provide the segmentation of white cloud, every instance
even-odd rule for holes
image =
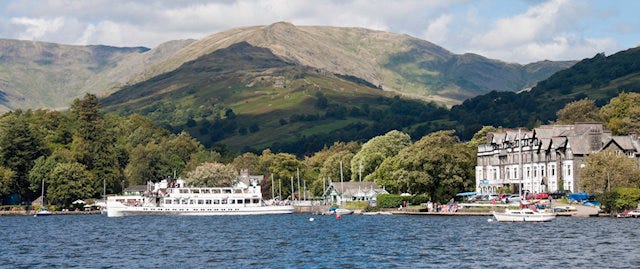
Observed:
[[[556,30],[558,22],[562,17],[562,10],[570,7],[569,2],[565,0],[553,0],[555,1],[544,2],[527,10],[527,12],[510,17],[497,20],[494,28],[489,31],[476,36],[472,39],[472,43],[484,47],[503,47],[517,45],[537,40],[548,35]]]
[[[431,22],[430,22],[426,30],[423,35],[424,39],[434,43],[442,43],[446,41],[448,37],[448,31],[449,33],[448,27],[452,19],[452,15],[448,14],[444,14]]]
[[[19,27],[23,27],[24,31],[19,34],[18,39],[33,40],[39,39],[50,33],[58,31],[62,27],[64,23],[64,19],[59,17],[52,19],[39,19],[33,18],[20,17],[16,18],[11,18],[10,23]]]
[[[0,38],[14,38],[70,44],[99,44],[119,46],[139,46],[154,47],[161,43],[175,39],[196,38],[237,27],[269,24],[280,21],[285,21],[300,25],[315,25],[361,27],[412,35],[437,44],[456,53],[474,52],[492,58],[523,63],[545,59],[587,58],[600,51],[615,52],[622,38],[630,39],[638,29],[628,25],[638,25],[636,19],[617,20],[615,26],[621,31],[613,31],[614,25],[603,26],[624,4],[606,4],[610,7],[605,15],[601,4],[577,0],[508,1],[492,0],[431,0],[427,1],[413,0],[382,1],[378,0],[332,0],[322,1],[300,0],[195,0],[187,1],[165,0],[123,0],[119,1],[103,0],[81,1],[55,0],[0,0]],[[593,35],[593,29],[601,30]]]

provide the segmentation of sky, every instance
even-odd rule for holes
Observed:
[[[0,0],[0,38],[48,42],[78,45],[106,45],[122,47],[142,46],[152,48],[164,42],[179,39],[197,39],[229,29],[243,26],[266,25],[281,21],[289,22],[299,26],[308,25],[359,27],[410,35],[436,44],[454,53],[474,53],[508,62],[527,63],[544,60],[581,60],[602,52],[607,55],[640,45],[640,1],[631,0],[414,0],[377,1],[373,0],[220,0],[216,1],[194,0],[17,0]]]

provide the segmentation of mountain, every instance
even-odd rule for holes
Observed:
[[[289,23],[280,22],[270,25],[238,28],[210,35],[195,42],[171,56],[165,61],[158,63],[131,82],[139,82],[176,69],[181,65],[217,50],[241,42],[246,42],[254,46],[266,48],[276,55],[290,62],[326,71],[331,73],[354,76],[386,90],[411,97],[450,105],[457,104],[468,98],[494,90],[503,91],[517,91],[534,86],[536,82],[572,65],[574,61],[560,62],[547,61],[525,65],[507,63],[473,54],[456,55],[432,43],[409,36],[360,28],[313,26],[295,26]]]
[[[187,131],[207,146],[222,144],[234,151],[247,151],[260,150],[268,147],[275,151],[283,151],[303,154],[320,150],[324,145],[339,141],[364,140],[394,129],[403,129],[413,126],[422,133],[434,130],[439,126],[419,126],[428,119],[444,118],[447,109],[439,105],[393,97],[392,93],[384,91],[367,82],[352,76],[340,75],[297,64],[272,53],[269,49],[253,46],[246,42],[240,42],[188,62],[174,70],[122,89],[101,100],[106,110],[124,114],[138,113],[145,115],[174,132]]]
[[[199,40],[179,40],[167,42],[151,50],[143,47],[123,48],[104,46],[75,46],[38,42],[0,39],[0,111],[22,108],[66,108],[72,100],[86,92],[107,95],[127,85],[132,85],[172,71],[184,64],[223,48],[242,42],[271,50],[276,55],[289,62],[364,81],[385,90],[413,98],[436,102],[450,106],[459,103],[468,98],[494,90],[503,91],[517,91],[534,86],[536,82],[572,65],[574,62],[546,62],[523,65],[507,63],[472,54],[457,55],[427,41],[404,35],[358,28],[313,26],[295,26],[289,23],[282,22],[269,25],[237,28],[210,35]]]
[[[455,121],[466,127],[462,133],[469,135],[483,125],[510,127],[528,126],[532,127],[539,123],[546,123],[556,119],[556,112],[570,102],[588,98],[594,100],[598,106],[606,105],[609,100],[622,92],[640,92],[640,48],[636,47],[607,56],[602,53],[598,54],[591,58],[584,59],[566,70],[559,71],[547,79],[541,81],[529,91],[519,93],[509,92],[494,92],[469,99],[451,109],[451,120]]]
[[[86,92],[94,93],[107,92],[111,89],[122,86],[146,69],[147,65],[160,61],[192,42],[194,40],[176,41],[168,42],[152,50],[143,47],[121,48],[106,46],[76,46],[39,42],[0,39],[0,112],[20,108],[51,108],[55,109],[66,107],[70,104],[71,100],[80,96]]]
[[[365,140],[393,129],[404,130],[417,137],[436,130],[456,128],[455,123],[448,120],[446,107],[468,98],[495,89],[517,91],[533,86],[536,81],[572,64],[572,62],[541,62],[528,65],[510,64],[473,54],[457,55],[431,43],[408,36],[359,28],[296,26],[286,23],[277,23],[272,25],[239,28],[211,35],[189,44],[163,60],[150,65],[119,90],[102,100],[106,110],[124,114],[137,113],[148,116],[163,126],[175,132],[187,131],[207,146],[222,144],[236,151],[258,150],[266,148],[302,154],[319,150],[323,145],[339,141]]]

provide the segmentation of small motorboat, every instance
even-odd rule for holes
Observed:
[[[45,208],[41,208],[39,211],[34,214],[34,217],[43,216],[47,216],[52,215],[52,212]]]
[[[551,212],[541,211],[537,210],[533,210],[529,208],[522,208],[524,209],[512,210],[508,209],[503,212],[493,212],[495,219],[500,222],[543,222],[550,221],[556,218],[556,214]]]
[[[352,214],[353,212],[353,211],[348,209],[338,208],[339,209],[335,209],[335,213],[341,215],[345,215]]]

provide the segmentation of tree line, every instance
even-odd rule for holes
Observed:
[[[363,181],[375,181],[393,192],[429,193],[434,198],[446,199],[457,191],[473,185],[473,165],[475,157],[472,149],[464,146],[451,130],[429,134],[414,144],[408,134],[394,130],[363,143],[355,142],[337,142],[303,158],[290,153],[275,153],[267,149],[258,154],[247,152],[237,156],[207,148],[185,132],[174,134],[154,124],[147,118],[135,113],[126,117],[101,113],[99,101],[95,95],[87,94],[83,98],[74,100],[69,111],[30,110],[17,110],[0,115],[0,195],[5,203],[15,202],[16,194],[22,201],[32,201],[44,191],[47,202],[67,207],[76,199],[99,198],[104,194],[120,193],[127,186],[144,184],[148,181],[156,182],[174,175],[184,177],[191,185],[231,185],[240,169],[247,169],[253,174],[264,174],[268,180],[262,183],[266,196],[271,196],[270,187],[277,182],[284,199],[294,193],[286,183],[292,178],[300,176],[313,194],[319,197],[329,181],[340,181],[340,164],[342,164],[344,181],[355,180],[358,173]],[[433,169],[433,174],[421,172],[426,169]],[[435,169],[441,165],[457,167],[441,168]]]

